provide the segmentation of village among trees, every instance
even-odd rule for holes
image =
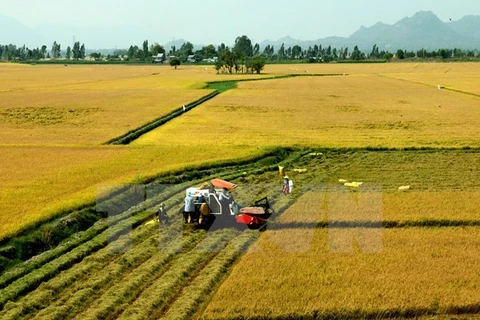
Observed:
[[[99,52],[92,52],[87,55],[85,45],[77,41],[72,47],[68,46],[65,50],[55,41],[50,48],[44,45],[40,48],[31,49],[25,46],[19,47],[11,44],[7,45],[0,45],[0,61],[67,63],[80,62],[125,63],[167,63],[176,68],[182,64],[213,64],[217,72],[228,73],[260,73],[266,63],[301,62],[311,63],[352,62],[387,62],[392,59],[401,60],[407,59],[442,60],[471,60],[480,58],[478,51],[454,48],[450,49],[428,50],[422,48],[416,51],[411,51],[400,49],[394,52],[381,50],[375,44],[369,52],[362,52],[356,45],[352,48],[345,47],[339,48],[325,47],[320,44],[303,48],[297,45],[287,47],[283,44],[278,48],[268,45],[262,49],[258,43],[253,44],[249,37],[244,35],[236,38],[234,45],[230,47],[223,43],[216,47],[212,44],[205,46],[196,51],[191,42],[185,42],[178,49],[174,46],[167,49],[157,42],[149,44],[148,40],[143,41],[142,46],[132,45],[127,49],[114,50],[110,55]]]

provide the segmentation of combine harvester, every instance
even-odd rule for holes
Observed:
[[[186,195],[190,194],[193,197],[195,205],[195,216],[192,221],[200,228],[209,229],[216,220],[218,224],[229,226],[245,226],[251,229],[265,229],[267,221],[274,212],[271,208],[267,197],[254,202],[252,206],[244,207],[235,202],[232,195],[228,195],[226,200],[221,194],[236,189],[238,186],[222,179],[212,179],[209,184],[197,188],[193,187],[186,190]]]

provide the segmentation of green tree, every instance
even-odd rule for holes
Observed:
[[[186,62],[189,55],[193,55],[193,48],[194,50],[193,44],[189,42],[184,42],[186,43],[183,43],[179,51],[178,55],[180,59],[182,62]]]
[[[387,52],[383,55],[383,59],[384,59],[388,61],[389,61],[393,58],[393,54],[389,52]]]
[[[58,45],[56,41],[55,40],[52,46],[51,53],[52,58],[56,59],[60,58],[61,54],[61,47],[59,43]]]
[[[237,58],[235,54],[228,48],[226,48],[222,53],[221,59],[224,63],[224,65],[227,69],[230,74],[234,73],[233,72],[233,68],[237,63]]]
[[[91,53],[90,56],[92,58],[95,60],[99,61],[100,59],[101,61],[102,55],[101,53],[93,52],[95,53]]]
[[[223,68],[224,64],[224,62],[220,60],[217,60],[219,61],[215,62],[215,69],[217,72],[218,75],[220,71]]]
[[[326,50],[326,55],[329,56],[331,55],[332,51],[332,49],[330,45],[329,45]]]
[[[174,59],[173,57],[170,61],[170,66],[174,67],[176,70],[177,68],[181,63],[180,59],[176,57]]]
[[[292,49],[293,48],[289,47],[285,50],[285,54],[286,58],[291,59],[292,59]]]
[[[227,48],[224,43],[220,43],[222,44],[217,47],[217,52],[218,56],[221,56],[222,54],[226,49]]]
[[[151,56],[156,56],[160,53],[161,54],[165,53],[165,50],[163,46],[156,42],[150,47],[150,52]]]
[[[319,46],[315,44],[313,47],[313,55],[314,57],[318,57],[320,53],[320,48]]]
[[[375,59],[378,58],[379,58],[379,50],[377,45],[375,43],[372,48],[372,50],[370,54],[370,57]]]
[[[139,49],[135,51],[135,56],[133,57],[137,60],[143,60],[145,56],[145,55],[143,51],[144,50]]]
[[[343,60],[347,59],[349,50],[347,46],[346,48],[344,48],[342,49],[340,54],[340,58]]]
[[[357,61],[362,59],[362,54],[357,45],[354,48],[350,57],[351,60],[357,60]]]
[[[42,56],[43,60],[46,56],[47,47],[46,45],[42,45],[40,52]]]
[[[71,59],[72,51],[70,46],[68,46],[66,52],[66,59],[69,60]]]
[[[148,40],[144,40],[143,44],[142,48],[143,47],[144,59],[147,59],[149,56],[149,51]]]
[[[261,70],[263,70],[263,69],[265,65],[265,58],[261,56],[257,55],[252,58],[251,67],[257,74],[260,74]]]
[[[440,49],[438,52],[438,56],[439,56],[443,59],[447,59],[449,55],[447,50],[443,49]]]
[[[213,44],[211,44],[202,48],[202,53],[203,51],[204,58],[213,58],[217,56],[218,56],[217,50]]]
[[[403,50],[402,49],[398,49],[396,55],[397,58],[400,59],[405,59],[405,54]]]
[[[252,55],[254,56],[259,55],[260,51],[260,47],[258,43],[256,43],[253,48],[253,52]]]
[[[423,47],[422,49],[417,51],[417,54],[416,54],[418,58],[426,58],[426,51]]]
[[[74,59],[77,60],[81,58],[80,43],[77,41],[76,43],[75,41],[72,52],[73,56]]]
[[[26,59],[27,54],[27,50],[24,44],[23,47],[19,48],[17,56],[20,59],[18,60],[25,61]]]
[[[214,45],[210,44],[210,45],[205,46],[200,50],[198,50],[194,53],[196,61],[200,61],[204,59],[211,59],[215,57],[218,57],[216,49]]]
[[[285,59],[285,46],[283,42],[279,50],[278,51],[278,58],[281,60]]]
[[[138,51],[138,47],[137,46],[133,46],[131,45],[128,50],[127,56],[128,60],[132,60],[135,56],[136,51]]]
[[[85,45],[83,43],[80,48],[80,57],[81,59],[85,59],[86,55]]]
[[[292,49],[292,57],[293,59],[297,59],[301,58],[302,52],[302,48],[298,45],[294,45]]]
[[[236,38],[233,52],[234,51],[238,52],[241,56],[242,58],[245,57],[252,57],[253,53],[253,48],[251,40],[245,35]]]
[[[32,60],[34,57],[34,52],[36,49],[33,50],[33,51],[28,48],[26,50],[26,59],[28,60]]]
[[[267,45],[264,49],[262,55],[265,57],[269,59],[272,58],[275,52],[274,51],[274,46]]]

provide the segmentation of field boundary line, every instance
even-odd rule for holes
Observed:
[[[112,139],[102,144],[107,145],[109,144],[114,145],[124,145],[128,144],[137,139],[142,135],[164,124],[186,112],[187,112],[199,105],[211,99],[220,93],[219,91],[214,91],[190,103],[185,105],[185,110],[184,112],[183,107],[178,108],[173,111],[142,126],[136,129],[134,129],[121,136]]]
[[[239,82],[271,80],[298,77],[304,77],[308,76],[313,77],[343,76],[343,74],[309,74],[291,74],[267,77],[263,78],[228,80],[224,80],[207,82],[203,88],[204,89],[213,89],[214,91],[194,101],[176,109],[171,112],[144,125],[128,132],[118,137],[109,140],[102,145],[125,145],[129,144],[143,135],[161,126],[209,100],[221,93],[231,88],[224,90],[219,90],[214,88],[210,88],[211,85],[229,83],[233,84],[232,89]]]
[[[346,76],[349,74],[339,74],[333,73],[329,74],[325,73],[326,74],[318,73],[311,73],[297,74],[293,73],[291,74],[277,75],[265,77],[257,78],[245,79],[223,80],[210,81],[206,82],[206,84],[203,89],[209,89],[211,84],[232,83],[258,81],[273,80],[290,78],[299,77],[323,77],[342,76]]]
[[[435,88],[438,86],[418,81],[401,78],[384,74],[374,74],[381,77],[385,77],[391,79],[413,83],[422,85]],[[449,91],[463,94],[475,97],[480,98],[480,94],[478,94],[470,92],[452,88],[441,86],[441,89]]]

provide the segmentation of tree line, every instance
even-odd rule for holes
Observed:
[[[7,61],[36,61],[44,59],[58,59],[62,58],[61,45],[55,41],[49,51],[46,45],[32,49],[29,48],[24,45],[20,47],[11,44],[7,45],[0,45],[0,60]],[[69,46],[68,46],[65,53],[65,58],[68,60],[75,59],[73,60],[85,59],[86,57],[84,44],[80,45],[80,42],[74,42],[73,49]]]
[[[304,62],[315,63],[373,61],[389,61],[394,58],[399,60],[408,59],[443,59],[470,60],[480,58],[478,50],[447,49],[429,50],[424,48],[414,51],[399,49],[394,52],[379,49],[375,44],[372,49],[363,53],[357,45],[351,49],[347,47],[336,48],[319,44],[303,48],[299,44],[287,47],[283,43],[278,49],[270,45],[265,46],[262,51],[258,43],[253,44],[250,38],[245,35],[236,38],[234,45],[230,47],[223,43],[216,47],[212,44],[203,47],[195,51],[193,44],[189,42],[183,43],[180,48],[172,46],[167,53],[165,47],[156,42],[150,45],[147,39],[140,46],[132,45],[127,49],[114,50],[113,54],[105,55],[99,52],[94,52],[89,55],[90,59],[112,61],[118,60],[150,63],[161,57],[160,61],[167,60],[174,66],[185,63],[194,63],[205,62],[214,64],[218,72],[260,72],[265,63],[286,62]],[[46,59],[79,60],[87,58],[85,45],[76,42],[62,51],[61,45],[55,41],[49,49],[46,45],[32,49],[25,46],[18,47],[14,45],[0,45],[0,61],[37,61]]]

